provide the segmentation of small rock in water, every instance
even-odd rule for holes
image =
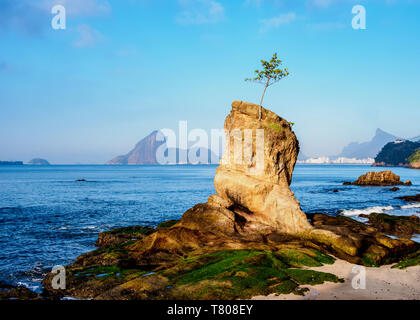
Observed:
[[[78,179],[76,180],[74,181],[76,182],[86,182],[86,179]]]
[[[400,190],[400,188],[396,187],[394,187],[390,189],[390,191],[395,192]]]
[[[420,194],[413,196],[405,196],[399,197],[396,199],[400,199],[405,201],[414,202],[420,202]]]

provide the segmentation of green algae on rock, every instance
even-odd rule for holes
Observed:
[[[420,250],[416,252],[409,255],[404,259],[399,262],[393,266],[391,267],[394,268],[405,269],[409,267],[415,266],[419,266],[420,264]]]

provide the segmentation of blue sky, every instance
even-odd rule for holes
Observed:
[[[221,128],[233,100],[242,100],[258,103],[263,88],[257,84],[243,82],[259,65],[259,59],[268,59],[276,51],[290,71],[290,76],[268,90],[264,105],[294,123],[304,153],[311,156],[337,154],[348,142],[369,140],[378,127],[393,134],[404,137],[420,135],[420,101],[420,0],[380,0],[364,1],[342,0],[68,0],[0,0],[0,160],[27,160],[41,156],[55,163],[102,163],[131,149],[135,143],[155,129],[178,128],[178,121],[187,119],[189,128]],[[56,4],[63,4],[67,12],[67,29],[53,31],[51,8]],[[352,7],[356,4],[364,4],[367,14],[367,30],[352,29]]]

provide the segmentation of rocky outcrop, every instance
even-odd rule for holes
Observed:
[[[27,288],[20,286],[14,286],[0,281],[0,301],[3,300],[37,300],[41,299],[40,295],[34,292],[33,292]]]
[[[98,237],[98,239],[95,244],[98,247],[106,248],[107,247],[112,247],[117,245],[122,244],[128,241],[134,241],[142,239],[147,236],[154,232],[154,228],[149,227],[133,226],[134,227],[129,227],[114,229],[110,231],[101,232]]]
[[[344,185],[370,186],[389,186],[404,185],[408,186],[412,185],[411,181],[404,182],[400,180],[400,176],[399,176],[388,170],[387,171],[375,172],[369,172],[366,174],[361,176],[354,182],[345,182]]]
[[[292,175],[299,151],[299,143],[289,123],[269,110],[263,109],[262,121],[258,121],[258,108],[254,104],[238,101],[232,103],[232,109],[225,121],[225,129],[230,146],[225,153],[217,170],[214,182],[217,193],[210,201],[210,205],[217,204],[234,213],[235,225],[237,231],[242,234],[259,233],[279,232],[295,234],[304,232],[311,227],[289,187],[292,179]],[[247,129],[253,132],[252,148],[252,156],[253,162],[242,161],[237,163],[235,159],[236,155],[234,131],[239,129],[243,140]],[[264,139],[260,148],[261,156],[258,155],[256,133],[258,129],[264,131]],[[258,161],[263,161],[259,165]]]
[[[410,239],[414,233],[420,233],[420,217],[413,215],[408,217],[406,216],[399,216],[389,215],[381,213],[373,213],[369,215],[360,215],[360,217],[367,218],[370,225],[374,227],[381,232],[399,237],[406,238]]]
[[[420,246],[413,241],[406,239],[393,239],[385,235],[380,231],[386,231],[372,226],[368,226],[362,223],[347,217],[341,216],[334,217],[321,214],[315,214],[311,215],[312,224],[317,228],[332,232],[343,237],[348,248],[355,248],[354,254],[349,254],[340,249],[328,248],[329,252],[333,251],[335,255],[345,260],[358,264],[362,264],[368,266],[378,266],[384,264],[389,264],[414,251]]]

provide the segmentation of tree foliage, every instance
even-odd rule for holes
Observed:
[[[277,53],[274,54],[270,61],[260,60],[264,70],[255,70],[256,77],[252,78],[248,78],[244,81],[251,81],[263,84],[265,85],[264,89],[259,106],[259,120],[263,119],[262,118],[262,104],[264,97],[266,91],[268,87],[276,83],[290,74],[287,68],[280,68],[282,64],[282,60],[277,58]]]
[[[277,58],[277,53],[274,54],[270,61],[260,60],[264,70],[255,70],[256,77],[252,78],[248,78],[244,81],[250,81],[260,83],[266,85],[267,87],[272,85],[276,83],[290,74],[287,68],[283,69],[279,68],[282,64],[282,60]]]

